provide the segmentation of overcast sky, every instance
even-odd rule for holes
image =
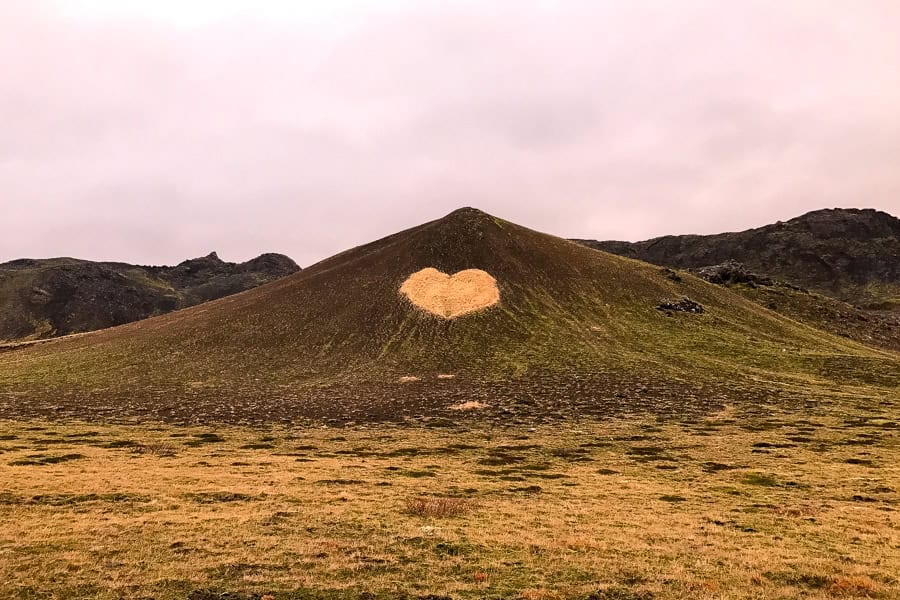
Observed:
[[[443,2],[388,0],[0,0],[0,258],[69,256],[162,265],[217,250],[223,259],[240,261],[266,251],[286,252],[302,265],[468,205],[558,236],[637,240],[669,233],[709,233],[753,227],[822,207],[873,207],[900,215],[900,3],[895,0],[658,0]]]

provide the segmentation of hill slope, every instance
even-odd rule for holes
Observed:
[[[290,259],[279,254],[266,254],[241,264],[223,262],[214,252],[205,257],[185,261],[174,267],[148,267],[108,262],[96,262],[66,258],[41,260],[23,259],[0,264],[0,341],[39,339],[105,328],[146,318],[246,290],[295,272],[300,268]]]
[[[900,352],[900,312],[869,310],[765,276],[753,273],[734,260],[718,265],[690,270],[695,274],[709,282],[729,287],[729,289],[772,310],[798,321],[825,331],[864,343]]]
[[[736,260],[752,270],[855,304],[881,308],[900,308],[900,219],[883,212],[870,209],[826,209],[811,212],[788,221],[740,232],[711,235],[691,235],[667,236],[639,242],[577,240],[590,247],[660,265],[681,268],[698,268]]]
[[[18,416],[50,415],[101,418],[149,417],[176,420],[268,421],[303,418],[355,420],[445,415],[453,404],[474,400],[489,405],[485,412],[509,420],[637,410],[693,412],[731,401],[799,399],[852,396],[873,401],[900,388],[900,356],[863,347],[789,320],[727,290],[690,275],[674,279],[658,267],[601,252],[498,219],[474,209],[461,209],[445,217],[348,251],[266,286],[199,306],[109,330],[0,353],[0,413]],[[485,270],[500,291],[497,305],[450,320],[435,316],[415,307],[399,290],[410,275],[431,268],[450,274],[469,269]],[[679,312],[685,296],[702,306],[702,312]],[[657,309],[662,301],[670,301],[670,310]]]

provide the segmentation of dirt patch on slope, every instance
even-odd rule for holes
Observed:
[[[414,305],[437,316],[447,319],[455,318],[493,306],[499,302],[500,295],[496,280],[488,273],[479,269],[469,269],[457,272],[451,276],[429,267],[412,274],[399,289]]]

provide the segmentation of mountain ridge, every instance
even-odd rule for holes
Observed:
[[[885,212],[874,209],[835,209],[815,210],[789,220],[742,231],[705,235],[668,235],[637,242],[579,239],[575,241],[593,248],[671,268],[695,269],[724,263],[733,260],[746,265],[750,270],[828,295],[843,301],[874,309],[900,310],[900,219]]]
[[[64,257],[45,259],[18,259],[0,264],[0,340],[15,341],[33,340],[86,332],[118,325],[190,306],[255,287],[299,270],[298,266],[285,255],[267,253],[243,263],[224,262],[213,252],[205,256],[184,261],[174,266],[143,266],[111,261],[100,262]]]

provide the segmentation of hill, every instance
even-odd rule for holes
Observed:
[[[835,398],[875,404],[900,389],[900,355],[869,348],[798,323],[693,275],[675,276],[659,267],[598,251],[470,209],[461,209],[439,219],[334,256],[295,274],[241,294],[120,327],[0,353],[0,412],[10,416],[43,416],[113,419],[146,417],[180,421],[295,421],[304,419],[350,421],[435,417],[455,413],[454,407],[483,406],[479,414],[502,422],[636,411],[690,414],[737,401],[762,411],[768,402],[825,402]]]
[[[106,328],[191,306],[252,288],[297,271],[299,267],[288,257],[276,254],[265,254],[241,264],[222,261],[214,252],[205,257],[185,261],[173,267],[149,267],[110,262],[96,262],[67,258],[39,260],[22,259],[0,264],[0,340],[34,340]]]
[[[900,352],[900,312],[864,309],[846,302],[750,271],[743,265],[732,260],[722,264],[690,270],[696,275],[712,283],[729,287],[733,291],[770,309],[808,325],[857,341]]]
[[[900,219],[884,212],[868,209],[825,209],[811,212],[788,221],[740,232],[711,235],[673,235],[637,242],[576,240],[590,247],[656,264],[677,268],[700,268],[733,260],[741,263],[751,270],[866,308],[900,310]]]

